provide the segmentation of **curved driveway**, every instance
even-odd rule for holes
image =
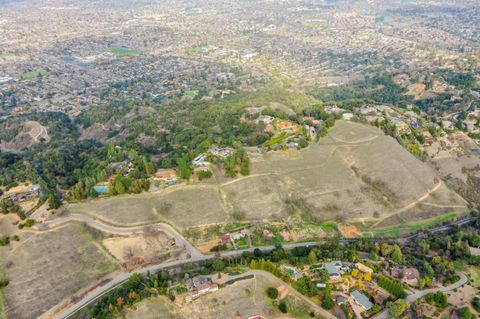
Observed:
[[[193,258],[204,256],[200,252],[172,227],[168,224],[162,223],[151,224],[142,226],[124,227],[110,225],[103,222],[88,215],[76,214],[70,214],[70,215],[59,217],[40,224],[36,224],[31,228],[38,231],[46,231],[60,226],[66,223],[74,221],[78,222],[82,222],[93,228],[109,234],[120,235],[126,236],[131,235],[148,232],[162,231],[170,237],[175,238],[176,245],[181,248],[185,248],[190,256]]]
[[[456,274],[461,278],[458,281],[448,286],[423,290],[422,291],[414,290],[414,293],[407,296],[405,300],[409,302],[412,302],[423,297],[429,293],[444,292],[450,291],[459,288],[468,282],[468,278],[463,272],[456,271]],[[388,319],[389,315],[388,310],[384,309],[381,313],[374,317],[374,319]]]

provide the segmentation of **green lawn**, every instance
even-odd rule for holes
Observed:
[[[456,217],[456,213],[450,213],[443,215],[417,222],[400,225],[391,226],[374,229],[371,231],[374,237],[395,237],[399,236],[403,234],[415,232],[424,229],[433,227],[445,222],[449,221]]]
[[[195,46],[187,49],[187,53],[190,54],[199,53],[203,51],[207,51],[214,48],[213,46],[206,44],[203,45]]]
[[[139,50],[128,48],[120,47],[118,48],[114,48],[110,49],[110,52],[120,57],[131,56],[135,56],[143,54],[143,52]]]
[[[0,58],[11,58],[16,56],[17,55],[13,52],[3,52],[1,53],[0,54]]]
[[[276,144],[278,144],[282,142],[289,136],[288,134],[284,132],[277,136],[275,136],[270,139],[261,145],[265,147],[272,146]]]
[[[27,80],[35,78],[41,76],[48,76],[49,73],[47,71],[43,70],[35,70],[33,71],[25,72],[19,76],[19,80]]]

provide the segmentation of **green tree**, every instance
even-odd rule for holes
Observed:
[[[223,270],[225,267],[225,266],[224,262],[220,259],[216,259],[213,264],[213,266],[214,270],[218,272]]]
[[[315,254],[314,250],[311,250],[308,256],[309,262],[311,265],[316,264],[318,260],[317,257],[316,252]]]
[[[392,260],[398,263],[404,262],[403,261],[403,255],[401,249],[398,245],[394,245],[393,248],[392,255],[391,253]]]
[[[276,299],[277,298],[279,293],[278,292],[277,288],[273,287],[268,287],[270,288],[267,288],[266,292],[268,297],[272,299]]]
[[[50,192],[48,196],[48,200],[49,208],[52,209],[56,209],[60,207],[62,203],[57,193],[55,192]]]
[[[288,308],[286,303],[285,301],[281,301],[278,306],[279,310],[283,313],[287,313],[288,312]]]
[[[327,285],[327,286],[325,289],[323,297],[322,304],[321,304],[324,309],[328,310],[332,309],[335,305],[335,303],[331,295],[331,289],[330,285]]]
[[[410,306],[410,304],[406,301],[402,299],[398,299],[397,301],[393,302],[387,302],[387,303],[386,307],[390,315],[394,318],[400,318],[403,314]]]
[[[182,156],[184,157],[178,157],[176,160],[178,168],[179,174],[180,172],[180,177],[188,181],[190,179],[191,173],[191,168],[189,164],[188,157],[186,156]]]
[[[459,309],[458,308],[457,312],[460,318],[465,319],[473,319],[474,317],[474,316],[468,307],[464,307]]]

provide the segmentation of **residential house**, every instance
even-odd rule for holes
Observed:
[[[285,267],[285,271],[296,281],[297,281],[303,277],[303,274],[295,268]]]
[[[226,235],[222,235],[219,237],[220,243],[220,244],[224,244],[222,245],[228,244],[231,240],[231,238],[229,234],[224,234]]]
[[[354,116],[353,113],[343,113],[342,116],[343,120],[345,120],[350,121],[353,117]]]
[[[269,230],[267,229],[265,229],[264,228],[263,233],[264,238],[269,239],[273,238],[274,234]]]
[[[195,166],[208,166],[210,163],[206,160],[207,158],[206,154],[200,154],[192,160],[192,164]]]
[[[231,239],[231,240],[235,241],[241,239],[247,235],[245,231],[238,231],[230,234],[229,235]]]
[[[338,306],[339,304],[339,306],[347,302],[347,299],[343,296],[340,295],[336,296],[335,300]]]
[[[235,152],[235,150],[231,148],[227,147],[221,148],[222,147],[220,147],[214,146],[210,147],[208,151],[212,154],[212,155],[220,157],[225,159],[227,157],[234,154]]]
[[[395,118],[395,119],[392,120],[392,124],[394,125],[395,131],[398,134],[407,134],[410,132],[410,128],[408,124],[407,125],[404,121]]]
[[[407,267],[400,265],[399,266],[393,267],[391,270],[391,276],[395,278],[400,279],[402,283],[413,286],[417,285],[420,278],[421,278],[420,273],[417,268],[411,267]]]
[[[373,270],[369,267],[359,262],[355,264],[355,267],[360,271],[364,273],[367,273],[372,274],[373,272]]]
[[[213,283],[210,278],[199,276],[192,278],[192,288],[191,295],[192,299],[195,299],[201,296],[210,292],[213,292],[218,290],[218,285]]]
[[[177,172],[174,170],[158,170],[154,176],[153,178],[154,180],[163,182],[169,184],[175,184],[177,181]]]
[[[29,187],[28,191],[24,192],[15,193],[8,196],[9,199],[16,202],[22,202],[35,198],[39,198],[41,195],[41,190],[40,185],[36,184],[34,184]]]
[[[267,125],[272,123],[273,122],[275,118],[271,116],[267,115],[261,115],[257,118],[256,123],[259,124],[257,123],[262,122]]]
[[[361,292],[357,290],[351,292],[351,295],[355,303],[365,310],[366,311],[367,311],[373,307],[373,304],[366,295]]]
[[[298,125],[290,121],[286,120],[280,120],[277,125],[277,127],[280,131],[292,134],[297,132],[299,128]]]
[[[333,262],[328,262],[324,264],[325,267],[329,274],[330,278],[330,280],[339,280],[341,279],[341,275],[343,272],[341,268],[343,266],[341,261],[331,261]]]
[[[341,113],[345,111],[344,109],[337,107],[339,106],[333,105],[329,105],[324,108],[325,112],[329,114],[336,113]]]

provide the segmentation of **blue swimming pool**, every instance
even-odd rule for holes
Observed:
[[[104,194],[108,193],[109,189],[108,191],[108,186],[94,186],[94,190],[98,193],[100,194]]]

